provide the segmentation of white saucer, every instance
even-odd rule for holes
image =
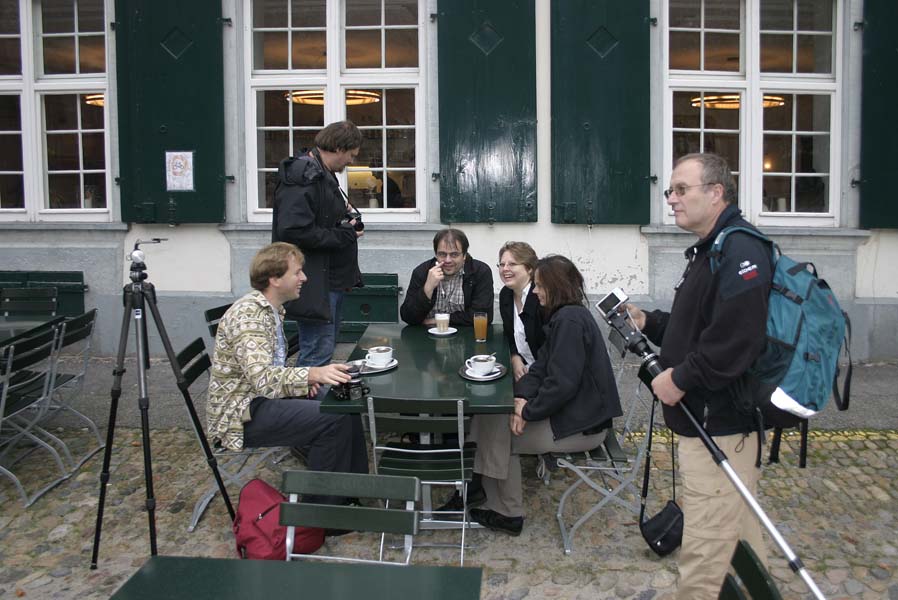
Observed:
[[[459,369],[459,375],[464,378],[469,380],[482,382],[485,381],[492,381],[501,378],[506,374],[507,370],[505,366],[497,363],[495,368],[492,372],[485,375],[481,375],[477,374],[463,364]]]
[[[450,327],[444,332],[440,332],[436,327],[433,327],[427,330],[427,332],[432,335],[436,336],[443,337],[455,334],[458,330],[454,327]]]
[[[385,366],[377,366],[367,363],[363,358],[352,362],[352,364],[358,364],[360,367],[360,375],[372,375],[390,370],[398,366],[398,359],[392,358]]]

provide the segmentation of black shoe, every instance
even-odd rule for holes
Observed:
[[[470,511],[471,518],[482,526],[492,530],[502,532],[514,536],[518,536],[522,533],[524,517],[508,517],[494,511],[487,509],[474,509]]]
[[[467,504],[468,508],[479,506],[485,503],[487,498],[483,487],[472,489],[468,489]],[[464,507],[461,495],[457,490],[450,499],[442,506],[436,509],[437,512],[450,511],[462,511]]]

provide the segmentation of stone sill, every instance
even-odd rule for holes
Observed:
[[[124,232],[130,229],[129,223],[106,223],[84,222],[60,222],[46,221],[37,223],[29,222],[0,222],[0,231],[6,230],[19,231],[95,231]]]

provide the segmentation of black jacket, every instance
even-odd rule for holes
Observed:
[[[535,359],[545,339],[544,325],[541,308],[537,297],[531,284],[530,291],[524,300],[523,309],[520,314],[524,328],[526,340]],[[514,293],[509,287],[503,287],[499,295],[499,309],[503,324],[503,331],[509,345],[511,356],[519,354],[514,337],[514,312],[516,308],[514,302]]]
[[[704,415],[704,427],[714,436],[749,432],[756,428],[751,415],[736,411],[734,401],[747,391],[746,371],[763,350],[766,342],[767,301],[772,275],[770,251],[765,243],[747,234],[737,233],[729,235],[716,274],[710,271],[709,251],[717,234],[726,226],[753,227],[742,218],[738,207],[728,206],[720,216],[711,234],[686,250],[687,266],[678,286],[670,313],[656,311],[646,314],[645,334],[655,343],[660,345],[660,362],[665,368],[673,367],[673,382],[686,393],[684,399],[699,419]],[[677,434],[693,437],[697,434],[680,408],[663,405],[666,424]]]
[[[346,289],[362,285],[358,262],[357,236],[352,226],[341,223],[346,213],[346,205],[335,176],[324,169],[314,157],[305,156],[286,158],[280,165],[274,200],[272,223],[272,242],[284,241],[296,245],[305,255],[304,270],[308,280],[303,287],[300,298],[285,304],[287,316],[296,319],[326,321],[332,321],[328,292]]]
[[[464,272],[462,284],[464,297],[464,310],[450,313],[450,325],[473,326],[473,312],[486,312],[490,324],[493,320],[494,294],[493,290],[492,271],[488,265],[467,255],[464,265]],[[400,309],[401,318],[408,324],[420,324],[426,319],[436,301],[435,292],[429,300],[423,290],[428,272],[436,263],[437,259],[433,258],[419,265],[413,270],[404,301]]]
[[[611,425],[611,418],[620,416],[622,412],[613,372],[601,333],[594,319],[585,307],[578,305],[568,305],[557,309],[546,326],[546,339],[536,359],[527,372],[514,386],[515,396],[527,399],[522,415],[527,422],[549,419],[555,441],[579,433],[593,433]]]

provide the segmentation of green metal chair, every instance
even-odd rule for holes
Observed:
[[[731,565],[735,574],[727,573],[719,596],[719,600],[782,600],[782,597],[774,581],[749,544],[743,540],[739,540],[731,560]]]
[[[419,513],[414,510],[415,503],[420,499],[420,482],[417,478],[380,475],[310,471],[288,471],[283,474],[282,490],[290,500],[280,505],[280,524],[287,526],[286,549],[286,560],[301,558],[369,563],[409,564],[413,546],[413,536],[418,533]],[[297,553],[293,552],[296,526],[316,527],[381,533],[381,541],[377,560],[339,556]],[[385,501],[385,509],[351,505],[330,505],[299,502],[300,496],[306,494],[337,496],[346,498],[373,499]],[[384,561],[385,535],[389,534],[404,535],[403,558],[401,562]],[[390,501],[402,502],[402,508],[390,508]]]
[[[423,486],[421,529],[455,529],[461,525],[460,564],[464,564],[466,533],[471,524],[467,506],[467,489],[472,477],[476,444],[463,442],[470,427],[470,416],[466,415],[468,402],[462,399],[430,400],[378,397],[367,397],[368,420],[376,474],[417,477]],[[432,511],[431,486],[454,487],[463,499],[463,511]],[[419,433],[424,439],[427,434],[456,434],[457,442],[444,444],[390,442],[380,444],[377,436],[385,434],[401,435],[405,433]],[[462,521],[441,519],[446,516],[460,517]],[[445,544],[426,544],[432,546],[445,546]]]
[[[56,316],[58,292],[55,287],[32,288],[26,287],[24,288],[3,288],[0,292],[0,311],[5,316]]]

